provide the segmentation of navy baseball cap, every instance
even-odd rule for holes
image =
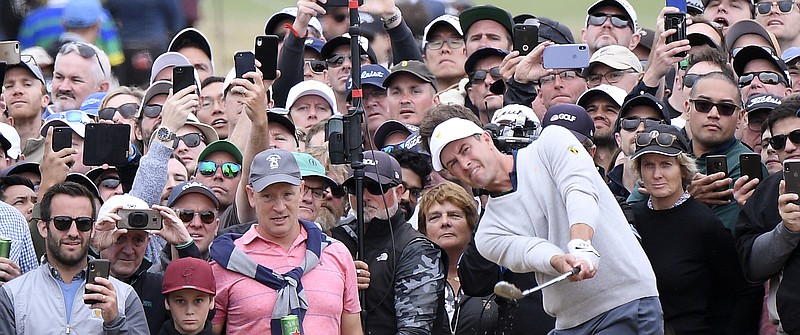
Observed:
[[[558,125],[568,129],[582,142],[593,137],[595,129],[594,123],[592,119],[583,107],[575,104],[559,104],[552,107],[546,112],[542,125],[543,129],[551,125]]]
[[[765,111],[769,112],[771,111],[782,103],[782,98],[778,96],[770,94],[758,94],[750,97],[747,101],[744,108],[748,114],[758,111]]]
[[[482,49],[477,50],[466,59],[464,66],[465,70],[467,74],[474,72],[477,62],[491,56],[495,56],[503,58],[510,53],[505,50],[488,47]]]
[[[386,90],[386,88],[383,84],[384,80],[391,74],[388,69],[381,65],[371,64],[361,66],[361,82],[362,88],[366,85],[371,85],[376,87],[382,90]],[[348,102],[351,98],[352,82],[352,78],[348,78],[346,88],[348,92],[347,98]]]
[[[644,145],[640,145],[637,137],[636,150],[630,160],[634,160],[645,154],[652,153],[673,157],[677,156],[682,152],[688,152],[688,143],[679,129],[673,126],[664,124],[658,124],[647,127],[642,133],[636,135],[642,137],[649,136],[649,141]],[[662,138],[665,134],[674,136],[669,146],[661,146],[667,143]]]
[[[172,207],[179,198],[187,194],[194,193],[202,194],[203,195],[210,199],[215,206],[215,208],[219,209],[219,202],[217,198],[209,187],[202,183],[192,180],[177,184],[172,190],[168,199],[167,207]]]

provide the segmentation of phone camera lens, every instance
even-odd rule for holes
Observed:
[[[585,50],[586,48],[586,46],[581,46],[580,45],[579,50]]]

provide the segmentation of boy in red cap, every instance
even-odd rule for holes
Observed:
[[[216,293],[216,285],[210,264],[202,259],[188,257],[175,260],[168,265],[165,272],[162,287],[162,293],[165,298],[166,309],[170,311],[173,319],[166,322],[160,331],[159,335],[183,334],[187,335],[206,334],[212,334],[210,322],[208,323],[210,313],[214,307],[214,297]]]

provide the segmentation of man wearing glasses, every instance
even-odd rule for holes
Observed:
[[[39,233],[46,237],[46,260],[39,268],[3,285],[0,289],[0,334],[38,333],[44,334],[60,328],[63,333],[89,333],[120,332],[127,330],[129,334],[147,334],[148,330],[142,304],[132,287],[112,277],[106,278],[98,277],[95,284],[86,284],[89,245],[91,240],[96,210],[92,194],[84,186],[71,182],[61,182],[50,187],[41,198],[41,219],[38,224]],[[98,301],[90,305],[84,304],[84,299]],[[84,295],[84,288],[89,291]]]
[[[199,154],[197,168],[194,172],[193,180],[197,181],[209,187],[219,201],[219,211],[223,212],[234,202],[237,188],[241,177],[242,152],[232,143],[224,140],[220,140],[211,143]]]
[[[300,195],[300,204],[298,208],[298,218],[316,223],[318,211],[323,202],[328,195],[329,189],[334,189],[340,186],[327,175],[324,166],[314,157],[306,153],[292,152],[298,164],[303,182]]]
[[[422,43],[424,60],[436,78],[436,88],[440,91],[447,89],[456,84],[465,76],[464,63],[466,60],[466,52],[464,39],[460,24],[459,17],[448,14],[444,14],[430,22],[425,28]]]
[[[477,111],[477,114],[482,124],[488,124],[493,117],[495,111],[503,107],[503,89],[498,93],[491,88],[495,82],[503,80],[500,68],[503,58],[509,53],[505,50],[488,47],[477,50],[468,57],[465,63],[464,68],[468,76],[469,81],[466,86],[467,96],[473,109]]]
[[[734,56],[733,61],[733,67],[738,77],[738,84],[741,89],[743,97],[748,98],[757,94],[772,94],[781,97],[785,97],[792,93],[791,79],[786,65],[781,58],[759,46],[747,46]]]
[[[53,108],[58,112],[79,109],[82,102],[92,93],[108,91],[111,77],[109,60],[106,54],[94,45],[80,42],[70,42],[61,47],[55,59],[54,72],[52,86]]]
[[[2,93],[8,112],[9,120],[13,120],[13,125],[20,136],[21,151],[25,151],[27,139],[35,139],[39,137],[42,124],[42,116],[45,109],[50,103],[45,79],[41,71],[31,56],[22,55],[24,62],[8,65],[5,74]]]
[[[630,49],[617,45],[611,45],[601,48],[592,54],[588,67],[584,70],[583,75],[587,82],[588,87],[592,88],[602,84],[612,85],[621,88],[627,92],[631,92],[642,77],[642,66],[635,54]]]
[[[637,21],[637,15],[635,10],[631,4],[625,0],[597,0],[588,10],[585,28],[581,32],[581,38],[583,43],[587,43],[591,54],[602,48],[609,45],[619,45],[632,50],[637,46],[641,38]]]
[[[774,35],[783,51],[791,47],[796,46],[800,46],[800,8],[794,0],[769,1],[757,0],[755,3],[756,15],[755,19]]]

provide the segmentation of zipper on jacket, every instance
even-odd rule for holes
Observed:
[[[66,332],[64,333],[69,334],[70,334],[70,329],[71,329],[70,325],[67,325],[66,328]]]

